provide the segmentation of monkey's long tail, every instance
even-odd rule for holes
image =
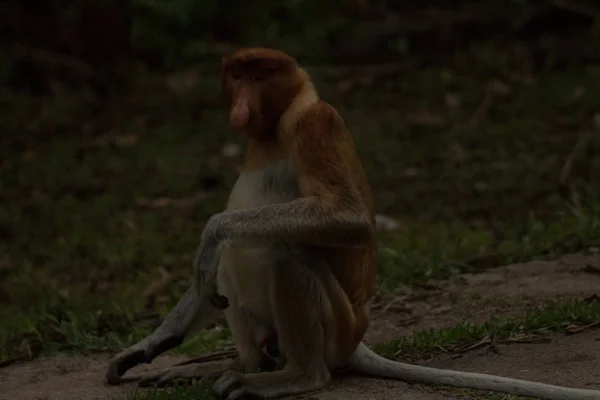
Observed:
[[[347,365],[352,371],[366,375],[378,377],[402,380],[419,383],[488,390],[516,395],[529,396],[552,400],[600,400],[600,391],[570,388],[479,373],[466,372],[433,368],[393,361],[380,356],[368,348],[365,344],[361,342],[355,352],[351,357]]]

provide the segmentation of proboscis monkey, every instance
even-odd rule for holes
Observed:
[[[429,384],[481,389],[556,400],[577,399],[600,399],[600,391],[574,389],[484,374],[437,369],[392,361],[375,354],[361,342],[368,325],[370,304],[376,288],[376,253],[375,224],[372,195],[351,137],[341,117],[332,106],[320,99],[307,74],[293,58],[278,50],[253,48],[240,50],[223,59],[222,71],[223,89],[230,103],[230,126],[245,133],[248,143],[244,168],[233,188],[225,211],[210,218],[203,232],[195,263],[198,280],[152,334],[110,360],[107,376],[108,383],[116,384],[127,370],[179,344],[196,330],[211,324],[223,308],[239,354],[234,360],[177,366],[147,374],[139,385],[162,385],[175,380],[195,378],[213,380],[214,393],[231,400],[247,395],[268,398],[304,393],[325,387],[331,380],[331,371],[344,367],[362,374]],[[225,296],[230,305],[219,303],[219,296]]]

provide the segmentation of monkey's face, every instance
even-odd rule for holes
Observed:
[[[272,131],[281,115],[291,102],[298,91],[301,84],[298,74],[296,60],[278,51],[269,49],[249,49],[239,51],[230,56],[223,59],[222,71],[223,91],[230,105],[230,123],[233,128],[251,133],[266,132]]]

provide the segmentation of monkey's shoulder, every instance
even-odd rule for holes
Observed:
[[[323,100],[319,100],[312,104],[302,113],[302,117],[298,119],[297,129],[301,132],[311,133],[319,135],[334,136],[346,135],[348,132],[344,120],[337,110],[330,104]]]

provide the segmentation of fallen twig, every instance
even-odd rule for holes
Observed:
[[[453,350],[452,353],[457,354],[451,358],[455,359],[461,357],[466,353],[483,347],[487,347],[486,352],[493,352],[499,355],[500,353],[497,347],[498,344],[543,344],[551,342],[552,339],[540,337],[536,335],[527,336],[518,338],[512,337],[505,339],[498,339],[497,335],[493,334],[489,334],[476,343]]]
[[[233,347],[220,351],[207,354],[190,360],[184,361],[174,365],[177,366],[192,364],[197,363],[202,363],[227,359],[235,358],[238,354],[237,350]]]
[[[453,351],[453,353],[460,354],[464,354],[473,350],[478,349],[485,346],[491,345],[493,342],[493,335],[489,334],[483,338],[479,341],[470,345],[458,348]]]
[[[589,324],[576,326],[577,325],[571,325],[566,328],[566,332],[569,334],[575,334],[583,332],[589,330],[596,329],[600,328],[600,321],[596,321]]]

